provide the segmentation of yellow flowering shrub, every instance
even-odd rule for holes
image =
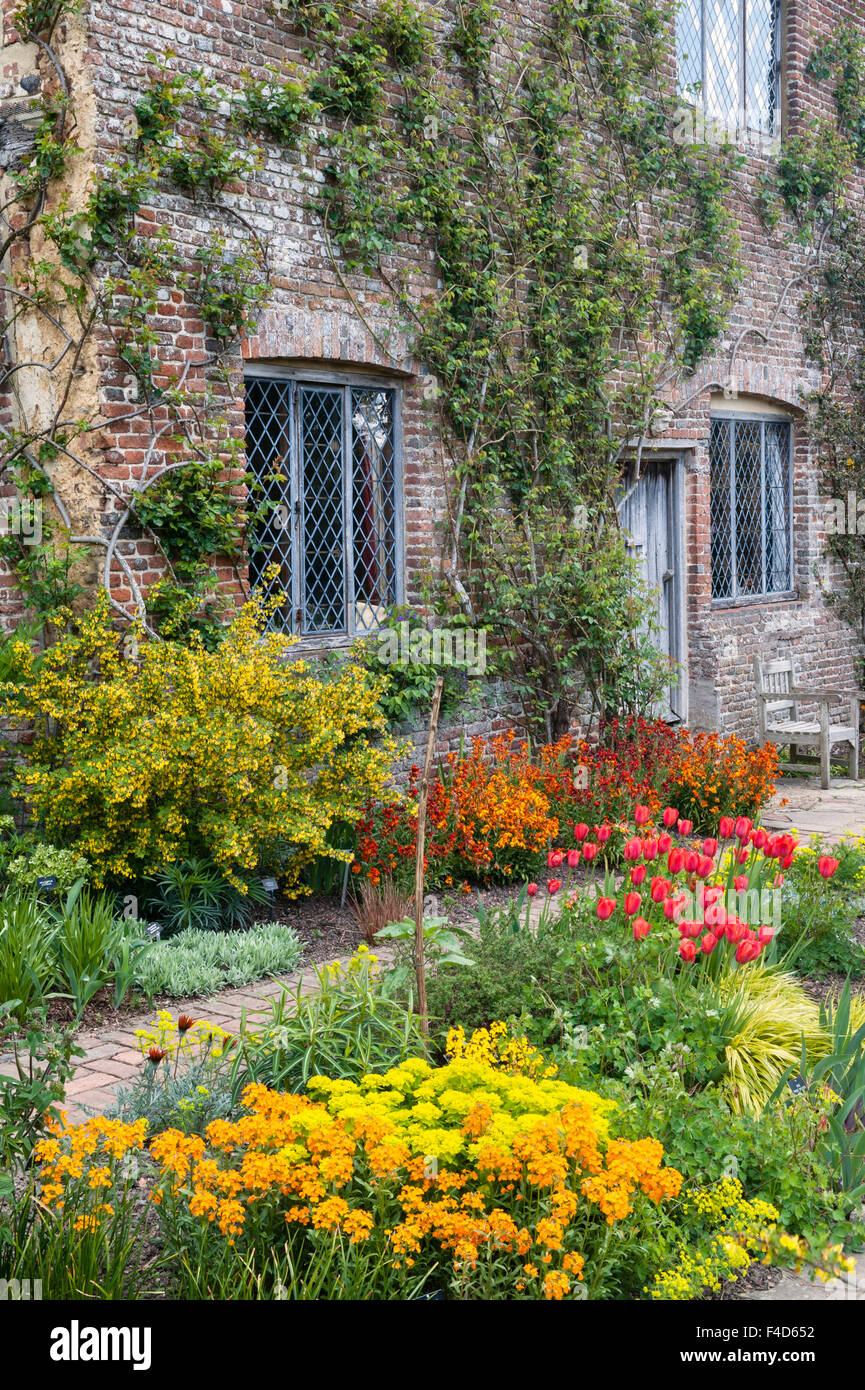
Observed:
[[[779,1212],[773,1205],[761,1199],[746,1200],[739,1180],[726,1176],[709,1189],[698,1189],[687,1193],[682,1203],[683,1222],[694,1228],[694,1239],[680,1246],[675,1261],[657,1274],[647,1291],[653,1300],[680,1301],[701,1298],[707,1291],[718,1292],[725,1281],[738,1282],[756,1262],[782,1264],[800,1270],[810,1254],[802,1237],[789,1234],[778,1226]],[[822,1281],[853,1268],[855,1262],[844,1255],[840,1246],[832,1246],[820,1252],[814,1276]]]
[[[241,610],[214,653],[194,641],[188,646],[142,637],[134,660],[125,659],[121,636],[113,629],[107,596],[101,592],[94,607],[38,661],[25,642],[16,647],[16,686],[0,692],[0,713],[48,721],[55,734],[35,740],[19,784],[50,842],[70,847],[93,865],[93,882],[144,877],[175,861],[199,855],[211,858],[236,887],[257,866],[262,850],[279,841],[295,847],[290,886],[303,862],[325,851],[325,834],[335,819],[355,820],[367,798],[381,792],[394,750],[376,706],[376,691],[360,667],[349,663],[331,680],[314,679],[305,661],[289,659],[293,638],[263,631],[267,605],[255,598]],[[382,735],[372,747],[369,731]]]
[[[205,1020],[191,1020],[181,1014],[176,1021],[169,1010],[161,1010],[148,1026],[134,1030],[134,1035],[142,1056],[147,1057],[153,1049],[157,1049],[167,1059],[201,1060],[206,1056],[214,1060],[221,1058],[235,1042],[233,1036],[216,1024]]]

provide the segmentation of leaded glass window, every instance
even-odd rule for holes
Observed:
[[[719,123],[732,134],[751,130],[774,136],[780,132],[780,83],[782,40],[782,0],[681,0],[677,16],[678,85],[680,94],[702,108],[706,116]]]
[[[366,384],[348,385],[254,376],[246,382],[247,459],[265,505],[253,525],[250,546],[250,572],[253,585],[267,593],[280,588],[287,596],[272,618],[273,625],[301,636],[353,635],[371,631],[385,619],[388,608],[399,601],[400,555],[399,541],[396,393],[393,389]]]
[[[788,422],[744,419],[712,419],[710,442],[712,597],[717,600],[784,593],[792,589],[790,485],[791,477],[791,427]]]

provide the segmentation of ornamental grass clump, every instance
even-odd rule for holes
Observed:
[[[43,720],[50,733],[34,740],[18,785],[53,844],[70,848],[91,863],[93,884],[151,878],[175,861],[200,857],[212,859],[226,879],[240,889],[263,857],[280,849],[288,856],[284,883],[291,892],[305,863],[321,854],[340,856],[325,842],[328,829],[336,819],[356,819],[367,796],[380,793],[394,752],[376,705],[377,690],[358,665],[347,663],[332,680],[316,679],[305,661],[290,659],[294,638],[264,631],[268,604],[255,597],[241,610],[213,653],[193,638],[189,647],[159,639],[139,640],[136,660],[124,660],[124,644],[112,625],[108,597],[100,591],[95,604],[38,662],[25,642],[16,645],[16,685],[0,688],[0,713]]]

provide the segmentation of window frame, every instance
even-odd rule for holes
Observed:
[[[733,608],[794,600],[799,597],[795,582],[794,521],[794,469],[796,438],[796,422],[791,416],[755,411],[738,411],[734,412],[712,411],[710,415],[709,459],[709,559],[711,602],[711,608]],[[737,560],[735,529],[735,501],[736,491],[735,446],[731,447],[730,466],[730,564],[732,595],[717,598],[714,593],[714,569],[712,563],[712,531],[711,508],[712,479],[711,458],[711,429],[716,421],[734,425],[738,423],[761,423],[761,496],[765,498],[765,425],[785,425],[788,431],[787,523],[788,587],[783,590],[763,591],[757,594],[738,594]],[[761,503],[761,561],[765,574],[766,560],[765,510]]]
[[[291,567],[290,624],[281,629],[298,639],[302,646],[312,648],[345,647],[360,637],[370,636],[378,630],[377,626],[358,629],[354,593],[353,468],[351,454],[351,390],[367,388],[385,390],[391,392],[393,441],[394,576],[395,605],[405,603],[405,523],[403,458],[402,398],[406,379],[360,367],[355,370],[310,366],[302,362],[244,362],[244,405],[246,396],[246,383],[251,380],[291,383],[293,388],[289,425],[289,489],[285,499],[291,519]],[[298,425],[302,386],[329,387],[342,392],[343,450],[343,573],[345,627],[338,631],[312,632],[304,630],[302,515],[300,503],[301,464]],[[248,425],[244,422],[245,443]]]
[[[749,119],[748,94],[748,60],[746,7],[750,0],[736,0],[738,10],[737,27],[737,106],[735,122],[737,135],[752,134],[774,142],[780,141],[784,126],[785,98],[787,0],[778,0],[778,19],[776,31],[775,72],[775,117],[772,130],[764,130],[758,125],[751,126]],[[676,20],[675,41],[677,64],[677,97],[683,102],[699,111],[707,122],[721,122],[726,120],[728,113],[711,110],[707,103],[707,83],[706,79],[708,47],[707,40],[706,7],[713,0],[698,0],[700,8],[700,54],[701,92],[686,91],[679,86],[678,43],[678,11]]]

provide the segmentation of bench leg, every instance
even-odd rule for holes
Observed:
[[[789,746],[789,755],[791,763],[795,763],[798,758],[798,745],[792,742]]]
[[[851,749],[849,761],[849,775],[852,780],[858,780],[859,774],[859,739],[854,739],[851,743]]]
[[[830,746],[828,738],[822,738],[820,746],[820,776],[822,789],[829,789],[830,785]]]

